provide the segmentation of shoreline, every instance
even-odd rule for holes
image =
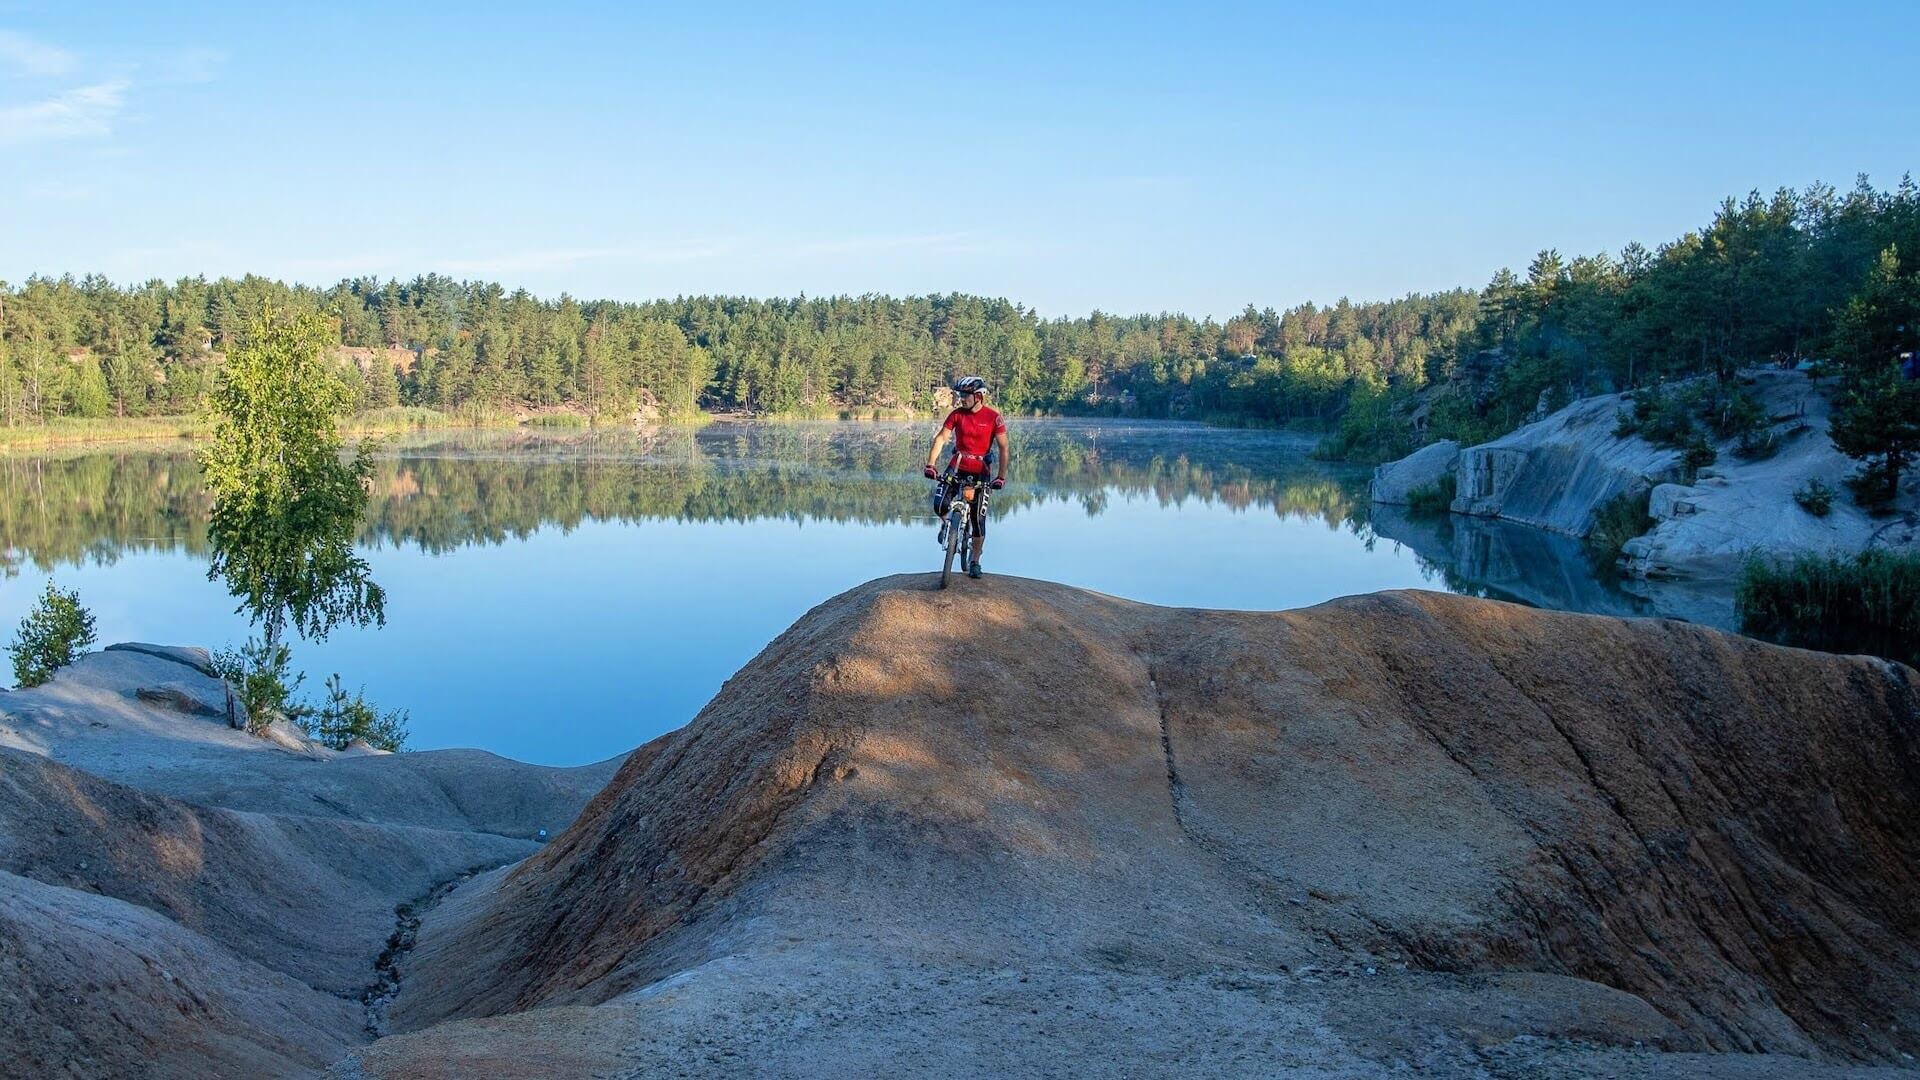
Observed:
[[[596,421],[582,414],[565,411],[474,417],[419,407],[397,407],[347,418],[339,425],[343,437],[398,435],[437,430],[476,430],[591,431],[597,429],[697,428],[719,423],[813,424],[818,423],[914,423],[937,421],[938,411],[846,408],[765,414],[728,410],[647,421],[639,424],[623,420]],[[200,442],[209,436],[212,428],[199,416],[175,415],[132,418],[57,418],[49,423],[0,428],[0,457],[57,450],[100,450],[173,441]],[[1325,433],[1315,428],[1291,425],[1250,425],[1214,418],[1125,416],[1105,414],[1024,413],[1014,419],[1062,421],[1085,420],[1186,425],[1224,430],[1260,431],[1319,438]],[[1362,465],[1367,463],[1323,458],[1330,465]]]

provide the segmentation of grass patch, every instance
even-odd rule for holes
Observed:
[[[451,427],[455,425],[455,418],[445,413],[429,408],[410,406],[392,406],[346,417],[340,425],[344,434],[373,434],[388,432]]]
[[[1647,492],[1621,494],[1601,505],[1595,512],[1591,527],[1585,539],[1589,553],[1596,564],[1609,564],[1618,560],[1627,541],[1645,534],[1655,523],[1647,511],[1648,497]]]
[[[40,424],[0,429],[0,449],[41,449],[65,446],[83,446],[167,439],[199,439],[211,435],[211,425],[197,415],[92,419],[54,418]],[[340,426],[344,434],[372,434],[454,426],[455,418],[437,410],[415,407],[396,406],[342,418]]]
[[[40,424],[0,429],[0,448],[31,448],[176,438],[193,438],[206,436],[212,429],[195,416],[165,416],[91,419],[73,418],[54,418]]]
[[[1751,559],[1745,564],[1736,593],[1736,609],[1744,632],[1781,643],[1834,652],[1877,654],[1912,665],[1920,663],[1920,554],[1871,549],[1851,558],[1808,554],[1784,561]]]
[[[592,421],[588,416],[578,413],[559,412],[538,414],[528,418],[523,422],[524,426],[536,428],[581,430],[592,426]]]
[[[1456,478],[1451,470],[1442,475],[1436,483],[1409,491],[1407,498],[1408,512],[1415,516],[1433,517],[1449,513],[1456,494]]]

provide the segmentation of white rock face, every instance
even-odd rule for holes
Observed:
[[[1782,444],[1774,455],[1758,462],[1740,459],[1731,440],[1715,446],[1720,458],[1686,484],[1681,451],[1658,448],[1642,438],[1615,436],[1618,412],[1631,406],[1623,393],[1583,399],[1497,440],[1461,450],[1443,442],[1376,469],[1372,500],[1378,503],[1405,503],[1407,492],[1434,482],[1450,460],[1456,483],[1454,513],[1512,521],[1578,537],[1590,532],[1595,510],[1619,495],[1646,493],[1654,528],[1624,545],[1626,573],[1642,579],[1686,579],[1706,583],[1730,581],[1750,554],[1775,559],[1805,553],[1853,554],[1871,547],[1907,549],[1920,545],[1920,526],[1910,494],[1902,496],[1892,515],[1871,518],[1851,501],[1843,482],[1857,465],[1833,448],[1828,432],[1829,399],[1803,372],[1765,369],[1741,373],[1749,391],[1760,399]],[[1799,506],[1793,494],[1816,479],[1835,492],[1829,515],[1819,518]]]
[[[1681,479],[1684,459],[1680,451],[1660,448],[1638,437],[1619,438],[1614,434],[1618,413],[1628,406],[1625,395],[1613,394],[1583,399],[1499,439],[1461,451],[1456,476],[1455,513],[1502,518],[1574,536],[1584,536],[1591,528],[1595,510],[1620,495],[1645,493],[1660,483]]]
[[[1459,443],[1451,440],[1443,440],[1428,445],[1400,460],[1383,464],[1376,468],[1370,487],[1372,502],[1394,505],[1406,505],[1413,491],[1434,486],[1455,467],[1460,451]]]
[[[1872,546],[1909,549],[1920,537],[1904,516],[1872,518],[1853,503],[1843,482],[1857,464],[1835,450],[1828,435],[1829,400],[1802,373],[1770,370],[1747,373],[1770,416],[1782,418],[1776,426],[1786,440],[1770,459],[1745,462],[1722,445],[1720,459],[1691,485],[1662,484],[1652,491],[1648,513],[1657,521],[1652,531],[1625,544],[1627,572],[1643,578],[1734,579],[1749,554],[1777,558],[1803,553],[1853,554]],[[1828,516],[1818,517],[1798,506],[1793,493],[1816,479],[1836,492]]]

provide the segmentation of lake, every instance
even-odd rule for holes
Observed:
[[[311,692],[333,671],[381,705],[409,709],[412,748],[476,746],[525,761],[570,765],[608,758],[687,722],[733,672],[811,606],[877,575],[936,571],[940,554],[919,468],[933,425],[877,422],[757,423],[722,421],[704,427],[612,432],[462,431],[406,436],[381,446],[362,550],[388,595],[386,627],[337,631],[326,642],[294,645]],[[1312,462],[1310,437],[1162,422],[1016,420],[1009,488],[996,495],[984,565],[988,573],[1045,578],[1158,605],[1283,609],[1389,587],[1448,589],[1576,610],[1718,619],[1713,605],[1677,612],[1595,574],[1576,542],[1515,526],[1366,512],[1366,469]],[[206,496],[188,443],[0,457],[0,618],[9,632],[51,576],[96,612],[101,643],[136,640],[218,647],[244,640],[249,626],[221,587],[207,579]]]

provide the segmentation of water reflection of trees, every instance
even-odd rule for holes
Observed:
[[[894,523],[921,517],[924,485],[917,477],[927,433],[919,427],[877,424],[717,424],[701,429],[555,435],[514,432],[459,432],[404,440],[379,455],[363,541],[440,551],[522,538],[545,526],[571,528],[587,520],[729,522],[768,520]],[[1011,487],[995,499],[1000,513],[1012,515],[1049,503],[1075,504],[1097,516],[1115,499],[1147,499],[1165,507],[1197,502],[1320,520],[1333,527],[1354,526],[1363,497],[1363,475],[1310,462],[1299,443],[1276,435],[1178,426],[1057,421],[1017,425]],[[43,567],[81,561],[110,561],[127,552],[160,549],[206,554],[207,494],[190,453],[176,447],[0,459],[0,522],[9,572],[27,560]]]

